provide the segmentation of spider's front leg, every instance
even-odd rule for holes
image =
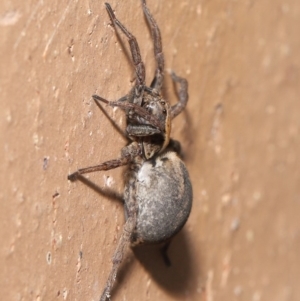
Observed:
[[[109,15],[113,23],[113,24],[117,25],[126,36],[128,40],[130,46],[133,62],[134,63],[137,77],[136,82],[137,89],[140,91],[145,84],[145,68],[144,64],[141,59],[140,50],[136,39],[127,29],[116,17],[110,5],[111,4],[105,3],[106,8]]]
[[[151,84],[151,87],[155,89],[156,91],[160,92],[161,89],[163,84],[164,74],[164,56],[162,50],[162,44],[160,31],[158,26],[155,20],[149,10],[146,4],[146,0],[142,0],[142,4],[144,13],[150,26],[153,40],[154,44],[154,53],[157,66],[155,73],[155,76]]]
[[[96,102],[101,101],[113,107],[118,107],[125,111],[127,110],[131,110],[133,117],[137,119],[140,118],[147,122],[154,127],[159,130],[162,131],[164,130],[165,124],[161,121],[155,116],[150,113],[144,108],[139,105],[138,104],[120,100],[116,101],[109,101],[97,95],[93,95],[92,97]]]

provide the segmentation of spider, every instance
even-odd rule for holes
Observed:
[[[163,98],[161,92],[164,76],[164,56],[162,50],[161,34],[158,26],[147,6],[145,0],[141,0],[144,14],[150,26],[154,47],[154,52],[156,63],[156,69],[154,78],[150,86],[145,85],[145,67],[140,54],[140,50],[136,39],[116,17],[110,5],[105,3],[106,9],[113,24],[121,30],[128,40],[136,75],[135,85],[128,94],[116,101],[109,101],[97,95],[92,96],[97,103],[101,101],[113,107],[120,107],[126,114],[128,145],[122,148],[120,157],[103,163],[99,165],[80,169],[68,176],[69,180],[74,181],[83,174],[98,171],[108,170],[125,165],[128,167],[125,175],[124,208],[126,221],[112,260],[112,267],[102,294],[100,301],[105,301],[110,298],[112,288],[116,279],[118,269],[129,246],[133,247],[140,244],[168,243],[173,236],[183,227],[189,216],[192,204],[192,188],[187,169],[179,155],[180,143],[170,138],[172,119],[182,112],[188,102],[187,81],[172,72],[171,76],[174,82],[179,85],[178,95],[180,100],[172,107],[167,100]]]

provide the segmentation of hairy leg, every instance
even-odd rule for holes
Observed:
[[[173,72],[172,71],[171,76],[172,78],[175,83],[179,84],[179,88],[178,93],[179,100],[177,104],[173,105],[171,108],[171,117],[172,119],[182,112],[186,106],[188,99],[188,93],[187,88],[188,90],[188,84],[187,80],[178,76]]]
[[[137,77],[136,82],[137,89],[140,90],[145,84],[145,68],[144,64],[141,59],[140,50],[136,39],[127,29],[116,17],[111,7],[108,3],[105,3],[106,8],[109,15],[113,23],[113,24],[117,25],[126,36],[128,40],[130,46],[132,57],[136,72]]]
[[[101,101],[113,107],[120,107],[121,109],[125,111],[127,110],[131,110],[132,114],[136,114],[136,117],[140,117],[151,124],[153,126],[163,131],[166,125],[162,122],[155,116],[150,113],[144,108],[135,103],[131,103],[124,101],[109,101],[97,95],[93,95],[92,97],[96,100]]]
[[[78,176],[83,174],[100,171],[108,170],[112,169],[125,165],[129,164],[131,160],[131,156],[129,155],[125,155],[127,156],[122,156],[121,158],[108,161],[98,165],[85,168],[79,169],[75,172],[69,175],[68,176],[68,180],[73,181],[71,182],[76,181]]]
[[[146,0],[142,0],[142,4],[144,13],[150,26],[153,40],[154,44],[154,53],[157,65],[155,76],[150,86],[160,92],[163,83],[164,73],[163,75],[164,69],[164,56],[162,50],[162,44],[160,31],[158,26],[155,20],[149,10],[146,4]]]
[[[128,217],[125,224],[120,238],[112,260],[112,267],[105,287],[101,297],[100,301],[110,300],[111,293],[114,283],[116,279],[117,273],[126,251],[128,248],[131,242],[132,235],[136,227],[137,219],[137,210],[135,186],[135,178],[130,178],[128,185],[128,199],[125,200],[128,214]]]

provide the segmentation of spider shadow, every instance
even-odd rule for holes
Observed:
[[[117,201],[123,204],[124,204],[123,196],[110,189],[103,189],[88,179],[81,175],[78,175],[77,180],[81,182],[93,190],[97,193],[108,198],[109,199],[113,201]]]
[[[167,255],[170,260],[170,266],[167,265],[162,254],[162,245],[143,245],[135,247],[132,249],[135,256],[152,277],[152,279],[158,283],[161,287],[173,294],[177,294],[181,295],[192,281],[194,272],[193,269],[192,258],[187,238],[187,233],[183,230],[173,238],[168,248]]]
[[[127,255],[118,272],[117,280],[112,290],[113,295],[125,282],[129,274],[131,274],[135,264],[133,261],[137,259],[147,272],[151,275],[151,279],[155,281],[163,290],[167,291],[172,295],[182,296],[187,289],[193,287],[194,280],[197,276],[190,250],[187,241],[187,233],[183,229],[172,241],[168,251],[169,258],[171,262],[171,266],[167,266],[162,255],[162,245],[143,245],[132,248],[132,253]]]

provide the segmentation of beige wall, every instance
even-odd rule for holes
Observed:
[[[111,300],[205,300],[300,301],[300,158],[300,1],[259,0],[169,1],[148,0],[148,4],[161,28],[167,67],[188,78],[190,98],[187,109],[174,123],[173,137],[181,141],[194,189],[194,206],[189,220],[183,231],[174,240],[169,252],[173,266],[166,269],[159,254],[151,248],[135,256],[129,250]],[[96,93],[113,101],[129,91],[135,74],[124,52],[128,45],[121,45],[109,23],[103,1],[29,1],[5,0],[0,2],[0,114],[0,152],[1,162],[0,189],[1,251],[0,294],[2,300],[98,300],[110,268],[110,260],[124,222],[122,205],[101,195],[82,183],[69,183],[66,177],[69,172],[117,157],[124,142],[92,100],[91,95]],[[138,0],[123,1],[112,0],[111,4],[120,20],[137,36],[147,68],[149,83],[154,69],[152,42]],[[90,175],[89,179],[99,187],[122,193],[122,169]],[[164,91],[172,103],[176,101],[171,81],[167,78]],[[124,116],[120,111],[107,108],[109,115],[114,117],[118,124],[124,125]]]

